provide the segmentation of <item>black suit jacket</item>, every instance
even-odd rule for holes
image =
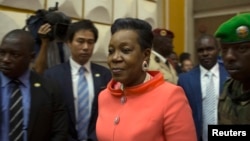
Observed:
[[[52,78],[59,82],[60,85],[63,93],[63,97],[66,102],[66,103],[68,114],[69,122],[68,120],[69,126],[69,137],[68,141],[76,141],[78,140],[77,131],[75,127],[76,125],[75,109],[74,102],[74,97],[72,85],[72,81],[70,65],[69,60],[68,62],[55,66],[45,71],[44,75],[50,78]],[[91,64],[91,68],[94,85],[94,90],[95,94],[91,111],[91,116],[89,125],[88,129],[88,133],[89,141],[97,141],[96,132],[95,132],[97,116],[98,116],[98,94],[99,94],[101,90],[105,89],[107,84],[110,80],[111,79],[111,75],[110,71],[106,68],[102,66],[92,63]]]
[[[51,80],[46,79],[31,71],[30,78],[30,85],[31,83],[30,89],[31,99],[30,112],[28,126],[28,141],[66,141],[67,139],[67,116],[64,103],[60,95],[60,91],[58,85],[57,85]],[[1,103],[0,101],[0,105],[1,107]],[[1,81],[0,84],[1,86]]]

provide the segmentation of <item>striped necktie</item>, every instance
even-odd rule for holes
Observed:
[[[78,130],[78,139],[81,140],[87,140],[87,136],[88,126],[90,116],[89,101],[89,95],[88,84],[86,79],[84,75],[84,68],[81,67],[79,71],[78,89],[78,118],[77,122]]]
[[[23,131],[23,112],[22,95],[19,87],[21,83],[19,80],[12,80],[11,82],[13,85],[12,91],[10,99],[9,112],[9,137],[10,141],[23,141],[23,136],[24,132]]]
[[[206,95],[204,100],[203,98],[203,141],[207,141],[208,139],[208,125],[215,125],[217,123],[216,118],[217,114],[216,113],[217,103],[215,90],[215,86],[213,80],[213,74],[210,72],[209,72],[205,75],[207,79],[206,91]]]

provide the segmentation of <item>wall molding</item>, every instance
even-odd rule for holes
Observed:
[[[194,13],[193,19],[194,17],[194,19],[201,18],[209,17],[220,16],[225,15],[236,14],[244,12],[250,12],[250,10],[249,5],[245,5],[247,6],[241,6],[229,8],[218,9],[216,10],[212,9],[214,10],[205,11],[197,13]]]

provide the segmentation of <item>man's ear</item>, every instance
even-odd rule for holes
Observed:
[[[33,52],[30,54],[30,59],[31,57],[30,62],[30,68],[33,69],[34,69],[35,62],[36,54],[37,53]]]

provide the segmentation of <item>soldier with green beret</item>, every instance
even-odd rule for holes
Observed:
[[[224,89],[219,101],[219,106],[218,112],[219,110],[218,116],[219,114],[218,120],[219,124],[250,124],[250,13],[242,13],[244,14],[239,14],[233,17],[222,24],[219,27],[215,33],[215,37],[216,37],[220,40],[222,57],[226,68],[231,77],[231,78],[226,81],[224,85]]]

